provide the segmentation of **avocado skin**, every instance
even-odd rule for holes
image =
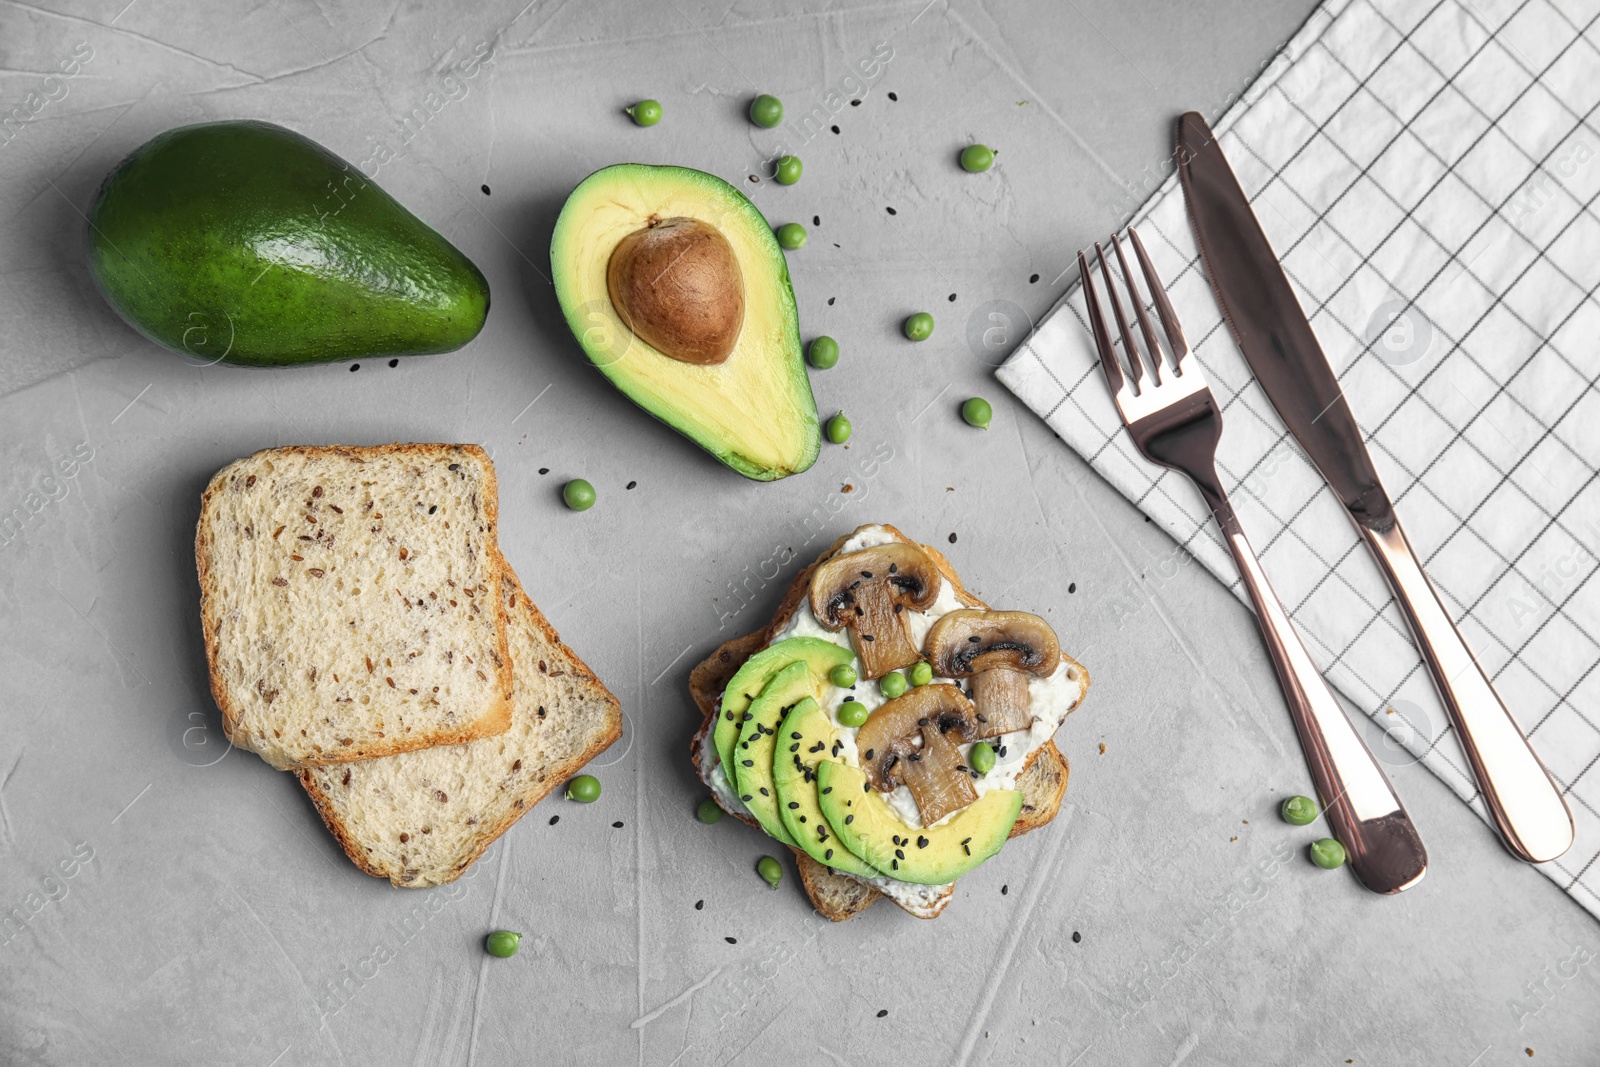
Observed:
[[[260,121],[224,121],[177,128],[155,137],[122,161],[106,178],[90,211],[89,262],[101,293],[127,322],[153,341],[198,361],[257,366],[286,366],[370,357],[454,351],[474,338],[484,323],[489,304],[489,283],[466,256],[340,157],[296,132]]]

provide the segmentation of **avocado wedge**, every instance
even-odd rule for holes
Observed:
[[[552,278],[563,314],[586,356],[631,400],[745,477],[772,481],[810,468],[820,449],[820,427],[801,348],[796,308],[786,262],[769,223],[740,191],[716,176],[683,167],[618,164],[593,173],[573,190],[558,217],[551,243]]]
[[[901,881],[931,885],[947,884],[998,852],[1007,839],[1022,807],[1022,792],[1015,790],[991,790],[938,826],[917,830],[906,826],[877,792],[872,791],[862,770],[827,759],[816,767],[819,801],[823,814],[839,840],[881,873]]]
[[[834,667],[853,663],[854,655],[850,649],[819,638],[793,637],[778,642],[749,657],[726,686],[719,709],[712,740],[730,785],[736,784],[732,768],[733,750],[738,740],[746,709],[776,673],[797,661],[805,661],[818,679],[826,679]]]
[[[796,845],[778,813],[778,802],[773,774],[773,763],[778,728],[791,709],[807,702],[814,708],[819,682],[805,662],[798,660],[778,672],[751,704],[745,717],[733,755],[733,767],[740,799],[770,836],[785,844]]]
[[[490,297],[487,280],[469,259],[350,164],[308,138],[285,128],[260,121],[222,121],[178,128],[157,136],[123,160],[104,181],[89,214],[89,266],[104,297],[129,324],[153,341],[198,361],[258,366],[286,366],[365,357],[447,352],[472,341],[484,324]]]
[[[801,848],[820,863],[844,872],[868,878],[875,877],[880,873],[835,839],[821,809],[815,771],[817,764],[829,758],[837,741],[837,733],[826,712],[811,700],[803,700],[792,708],[778,729],[773,762],[773,776],[778,803],[778,812],[786,828]]]

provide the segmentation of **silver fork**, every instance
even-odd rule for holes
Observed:
[[[1090,267],[1082,251],[1078,256],[1090,321],[1101,362],[1121,417],[1141,454],[1153,462],[1186,475],[1199,490],[1222,531],[1250,597],[1326,815],[1360,882],[1375,893],[1397,893],[1415,884],[1426,873],[1426,851],[1404,807],[1383,772],[1320,675],[1268,581],[1229,502],[1215,468],[1215,455],[1222,428],[1221,413],[1197,361],[1192,357],[1173,308],[1136,231],[1128,231],[1170,349],[1166,359],[1118,237],[1111,240],[1139,328],[1137,337],[1131,327],[1100,243],[1095,251],[1128,363],[1127,377],[1119,362]]]

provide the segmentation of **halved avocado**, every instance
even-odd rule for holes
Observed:
[[[839,840],[883,874],[904,882],[932,885],[947,884],[998,852],[1007,839],[1022,807],[1022,792],[1015,790],[991,790],[942,824],[918,830],[906,826],[877,792],[872,791],[862,770],[827,759],[816,768],[820,808]]]
[[[808,701],[814,707],[819,681],[804,661],[792,663],[778,672],[750,705],[733,752],[732,766],[740,799],[769,835],[785,844],[796,845],[779,815],[773,771],[773,762],[778,727],[792,708]]]
[[[797,661],[805,661],[818,678],[826,678],[834,667],[853,663],[854,655],[852,650],[819,638],[791,637],[751,655],[725,687],[713,733],[713,742],[730,784],[734,783],[732,752],[737,741],[746,709],[777,672]]]
[[[770,481],[808,469],[817,457],[821,437],[817,413],[802,354],[795,302],[785,259],[768,222],[741,192],[716,176],[683,167],[618,164],[589,175],[570,195],[557,220],[551,246],[553,281],[564,316],[588,358],[633,401],[744,476]]]
[[[792,708],[779,727],[773,762],[773,775],[778,803],[778,812],[786,828],[801,848],[819,862],[836,869],[863,877],[875,877],[879,873],[835,838],[821,810],[815,772],[817,764],[829,758],[837,742],[837,733],[826,713],[813,700],[803,700]]]

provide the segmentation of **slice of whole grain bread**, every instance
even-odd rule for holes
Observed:
[[[510,720],[511,667],[496,545],[497,489],[492,461],[477,445],[398,444],[375,447],[292,447],[260,451],[218,471],[203,495],[196,539],[202,617],[212,690],[230,740],[282,769],[369,759],[441,744],[456,744],[505,731]]]
[[[714,721],[724,688],[747,658],[767,645],[787,623],[809,592],[810,578],[816,567],[832,557],[856,531],[841,537],[798,574],[790,584],[772,620],[764,628],[723,643],[690,671],[689,691],[702,715],[702,722],[691,741],[691,759],[703,781],[711,768],[701,765],[704,737]],[[1022,811],[1009,836],[1017,837],[1050,822],[1060,810],[1069,775],[1069,765],[1052,740],[1035,751],[1018,780],[1018,788],[1024,793]],[[861,881],[827,867],[800,850],[793,848],[802,882],[818,913],[834,922],[848,920],[866,909],[884,894]],[[934,562],[966,607],[989,607],[965,589],[947,558],[932,546],[918,545]],[[932,918],[940,914],[953,895],[952,888],[926,910],[904,909],[918,918]],[[1078,672],[1082,683],[1079,706],[1091,683],[1087,669],[1064,653],[1062,658]],[[916,544],[894,527],[884,523],[884,529],[905,542]],[[759,825],[744,812],[730,811],[732,815],[753,826]]]
[[[357,866],[400,887],[434,886],[455,880],[524,813],[622,736],[622,716],[618,702],[575,653],[568,648],[524,591],[509,565],[503,565],[504,597],[510,620],[510,652],[514,666],[511,727],[503,733],[461,745],[430,748],[372,760],[303,770],[298,777],[328,828]]]

